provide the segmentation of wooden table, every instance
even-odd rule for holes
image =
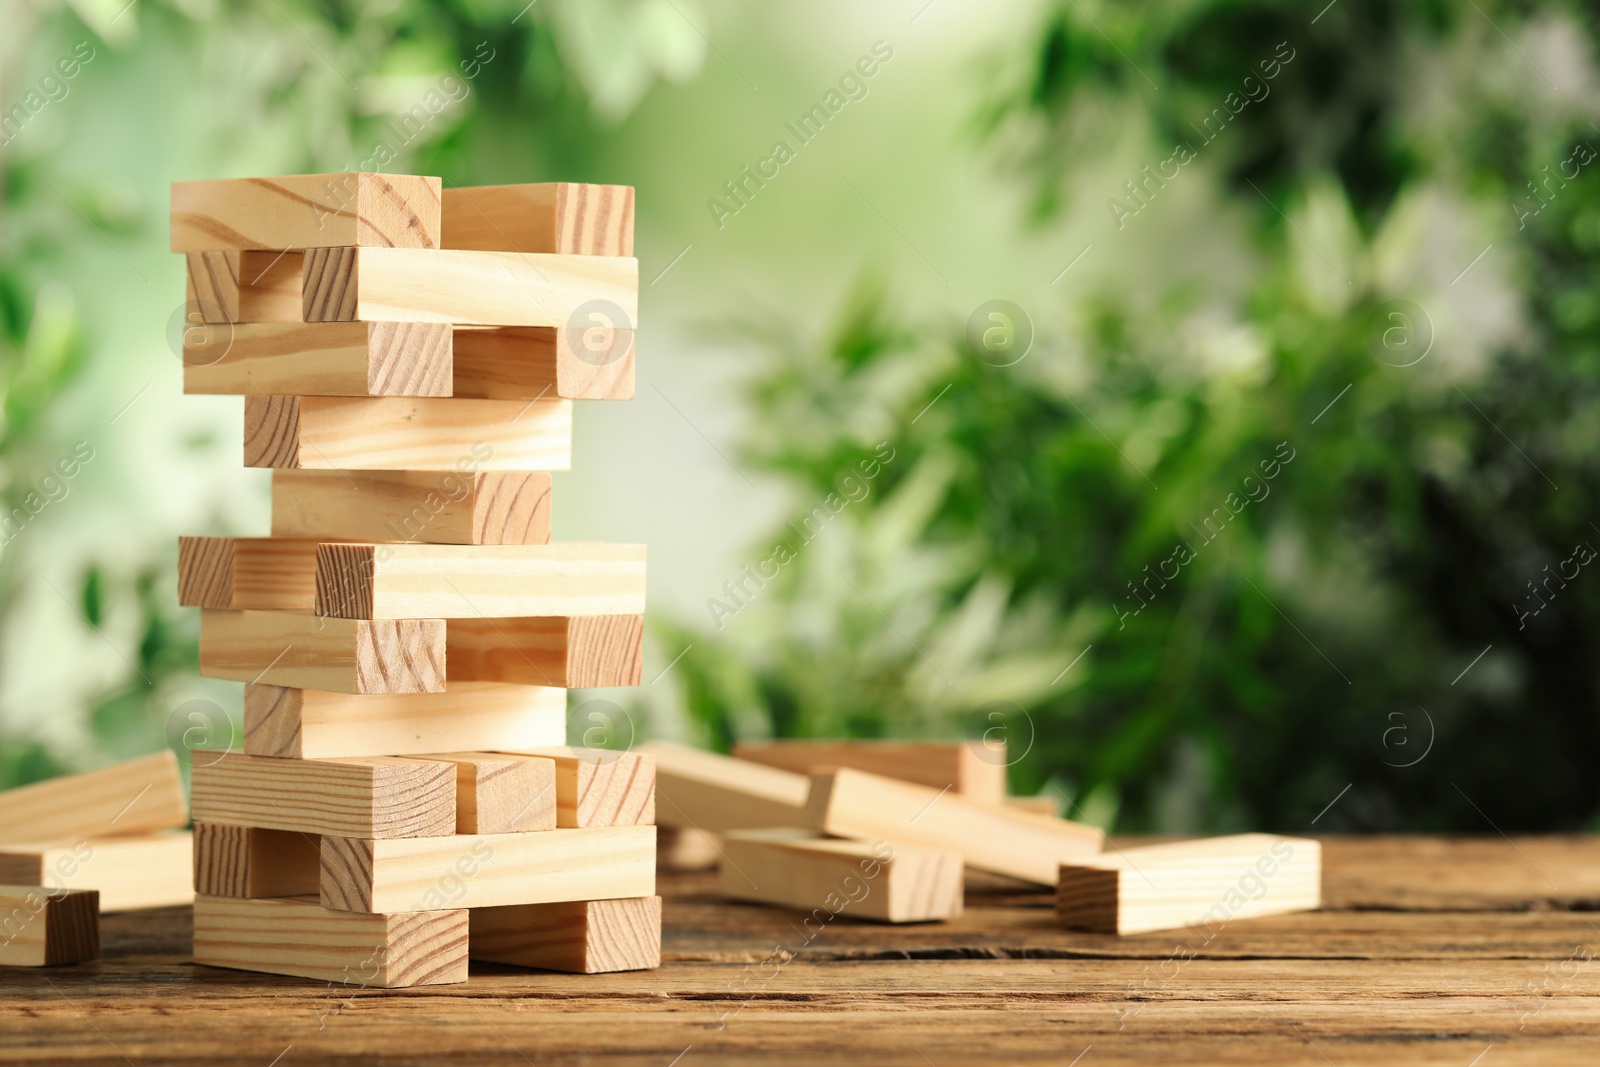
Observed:
[[[585,977],[527,972],[476,963],[465,985],[391,991],[352,989],[194,966],[188,959],[190,924],[187,908],[107,917],[103,960],[69,968],[0,971],[0,1060],[277,1065],[342,1062],[511,1064],[620,1061],[689,1067],[715,1059],[786,1063],[943,1064],[1034,1060],[1091,1067],[1112,1063],[1435,1064],[1456,1067],[1501,1067],[1507,1064],[1600,1063],[1600,936],[1600,838],[1354,838],[1327,840],[1324,912],[1236,922],[1210,937],[1196,930],[1118,938],[1061,931],[1052,925],[1049,895],[991,879],[970,878],[967,913],[952,923],[889,928],[837,919],[806,940],[797,913],[722,903],[706,874],[664,876],[666,964],[657,972]],[[786,964],[775,945],[800,949]]]

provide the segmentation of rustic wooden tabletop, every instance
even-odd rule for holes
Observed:
[[[1390,838],[1327,839],[1323,912],[1237,922],[1221,929],[1115,938],[1060,930],[1053,925],[1049,894],[998,880],[969,879],[967,912],[953,923],[891,928],[837,919],[811,936],[800,930],[797,913],[721,902],[708,874],[665,875],[665,963],[657,972],[591,976],[536,973],[477,963],[465,985],[391,991],[356,989],[200,967],[189,962],[189,909],[112,916],[105,919],[103,959],[76,967],[0,971],[0,1060],[23,1062],[197,1063],[242,1065],[625,1062],[689,1066],[714,1060],[772,1063],[998,1063],[1027,1060],[1094,1067],[1111,1063],[1435,1064],[1453,1067],[1600,1062],[1600,838]]]

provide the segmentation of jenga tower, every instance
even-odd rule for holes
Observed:
[[[661,910],[655,887],[654,767],[651,757],[565,748],[566,688],[639,684],[646,553],[643,545],[550,542],[551,471],[570,469],[572,400],[632,398],[637,291],[632,188],[564,183],[447,189],[434,177],[357,173],[174,183],[171,249],[188,257],[184,391],[245,396],[244,463],[273,469],[271,537],[181,539],[180,603],[202,608],[200,673],[245,683],[245,750],[195,754],[195,962],[372,987],[464,982],[468,957],[567,971],[627,970],[659,965]]]

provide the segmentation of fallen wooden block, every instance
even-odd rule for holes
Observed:
[[[1006,766],[1004,745],[982,747],[982,753],[973,746],[982,746],[982,742],[951,741],[941,742],[882,740],[779,740],[737,743],[733,750],[734,757],[805,774],[834,767],[845,767],[948,791],[976,802],[998,804],[1005,799]]]
[[[190,394],[380,396],[452,396],[452,330],[447,324],[395,322],[351,323],[321,323],[243,322],[236,324],[191,325],[183,332],[184,392]]]
[[[556,765],[552,759],[522,755],[482,752],[429,754],[424,759],[452,764],[457,770],[457,813],[455,833],[459,835],[482,835],[551,830],[557,827]]]
[[[544,544],[550,540],[552,486],[549,473],[482,471],[478,472],[346,471],[280,469],[272,471],[272,531],[275,538],[310,538],[316,540],[391,541],[465,545]]]
[[[99,954],[99,920],[98,895],[94,890],[56,891],[40,886],[0,884],[0,957],[0,966],[52,966],[76,963],[97,958]]]
[[[804,826],[810,780],[804,776],[669,742],[651,740],[640,749],[656,758],[657,821],[662,825],[719,833],[730,830]]]
[[[259,684],[246,686],[244,705],[244,751],[251,755],[305,758],[423,754],[444,751],[527,751],[560,744],[566,736],[566,690],[561,688],[450,681],[441,693],[357,695]]]
[[[546,396],[574,399],[632,399],[635,389],[636,341],[634,329],[609,325],[603,313],[595,312],[597,319],[564,327],[510,327],[494,328],[456,327],[454,335],[453,384],[454,396],[526,400]]]
[[[804,820],[810,828],[832,835],[959,852],[968,866],[1039,884],[1054,885],[1062,862],[1100,852],[1103,838],[1099,830],[1069,821],[1000,810],[937,790],[849,769],[812,775],[810,797]]]
[[[1063,926],[1105,933],[1130,934],[1196,925],[1221,926],[1232,920],[1316,909],[1320,904],[1321,855],[1318,841],[1261,834],[1243,834],[1121,850],[1061,863],[1056,901],[1057,917]]]
[[[572,402],[558,399],[529,401],[415,397],[251,396],[245,397],[244,456],[245,466],[314,469],[453,471],[469,470],[564,471],[571,467]]]
[[[297,250],[284,252],[260,251],[207,251],[186,255],[186,301],[185,362],[205,363],[215,358],[218,348],[192,348],[189,333],[205,324],[261,323],[299,323],[303,321],[302,279],[303,253]],[[193,340],[197,343],[203,339],[221,347],[230,336],[225,329],[217,333],[197,333]]]
[[[633,255],[634,189],[628,186],[558,182],[448,188],[443,191],[441,248],[530,253],[552,253],[607,256]]]
[[[681,873],[716,869],[720,858],[721,836],[693,829],[663,825],[658,827],[657,852],[657,870],[663,872]]]
[[[381,173],[352,172],[271,177],[173,182],[171,192],[171,252],[191,252],[220,249],[278,249],[360,245],[438,248],[441,231],[441,179],[433,177]]]
[[[452,680],[509,683],[542,687],[589,688],[639,685],[641,680],[643,619],[638,615],[611,616],[451,619],[446,625],[446,654]]]
[[[198,822],[194,825],[193,890],[200,895],[248,898],[269,898],[316,895],[320,882],[320,838],[313,834],[251,826]]]
[[[100,909],[107,913],[186,904],[194,897],[189,871],[192,852],[191,834],[186,831],[170,831],[128,837],[82,838],[73,843],[15,844],[0,846],[0,882],[29,885],[38,884],[54,889],[90,889],[98,891]]]
[[[655,823],[655,758],[646,754],[564,746],[525,750],[554,762],[558,826],[568,828],[625,825],[646,825]]]
[[[124,834],[142,834],[184,825],[189,820],[183,785],[174,753],[167,750],[82,773],[62,776],[0,792],[0,844],[78,840]],[[20,884],[34,884],[25,878]]]
[[[718,888],[727,897],[806,910],[825,924],[838,915],[894,923],[942,920],[960,915],[963,902],[963,859],[958,852],[823,838],[803,829],[735,830],[723,836]]]
[[[196,964],[310,978],[356,988],[394,988],[464,982],[467,977],[468,917],[464,910],[443,910],[393,914],[363,914],[325,909],[312,900],[248,899],[199,896],[194,905],[194,960]]]
[[[349,837],[394,838],[452,834],[456,821],[456,772],[452,765],[404,758],[373,757],[318,760],[281,759],[230,752],[218,759],[192,767],[192,809],[195,820]]]
[[[580,901],[479,908],[469,912],[469,954],[474,960],[584,974],[653,969],[661,965],[661,900],[660,896],[594,901]]]
[[[180,605],[205,608],[311,613],[315,603],[316,559],[317,540],[276,538],[243,538],[204,536],[179,537],[178,592]]]
[[[334,836],[322,838],[321,902],[327,907],[359,912],[390,912],[484,907],[654,895],[654,826],[617,826],[524,833],[379,840]]]
[[[345,620],[290,613],[206,609],[202,612],[199,653],[200,673],[207,677],[346,693],[437,693],[445,691],[445,623],[441,620]]]

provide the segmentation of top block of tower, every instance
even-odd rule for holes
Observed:
[[[340,173],[296,176],[174,182],[171,193],[171,251],[180,252],[227,250],[283,250],[338,246],[441,247],[441,179],[434,177],[364,173]]]

